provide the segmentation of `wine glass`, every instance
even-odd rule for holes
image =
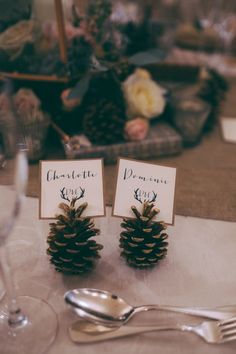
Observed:
[[[1,149],[4,157],[4,166],[0,170],[5,176],[5,180],[0,178],[0,264],[3,276],[6,294],[0,305],[0,334],[1,352],[9,354],[23,353],[38,354],[45,352],[56,336],[58,324],[57,320],[57,316],[53,309],[48,303],[41,299],[28,296],[20,296],[16,297],[9,259],[8,250],[6,246],[9,236],[14,226],[20,212],[28,177],[28,166],[26,154],[26,146],[22,142],[21,130],[10,94],[11,89],[9,80],[3,87],[9,113],[5,120],[0,120]]]
[[[4,168],[6,160],[5,161],[5,156],[3,151],[1,141],[0,142],[0,177],[1,175],[1,170]],[[0,280],[0,300],[2,299],[5,294],[5,291],[3,283],[1,279]]]

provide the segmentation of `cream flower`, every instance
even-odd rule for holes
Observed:
[[[164,111],[165,105],[164,91],[162,87],[158,85],[155,81],[153,81],[148,71],[141,69],[136,69],[135,74],[130,75],[123,84],[123,90],[127,105],[127,114],[129,118],[133,118],[139,116],[149,119],[159,116]]]

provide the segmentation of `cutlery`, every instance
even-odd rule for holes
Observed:
[[[106,325],[107,326],[120,326],[124,324],[138,312],[153,310],[164,310],[181,313],[203,317],[218,320],[224,320],[232,317],[236,315],[236,305],[211,308],[181,307],[161,305],[154,305],[132,306],[123,299],[109,292],[95,289],[85,288],[79,288],[66,292],[64,296],[65,300],[79,316],[87,320]]]
[[[69,327],[69,335],[73,342],[80,343],[89,343],[96,342],[138,334],[155,331],[165,331],[174,330],[186,332],[192,332],[198,335],[207,342],[212,344],[225,343],[231,341],[236,340],[236,317],[230,319],[219,322],[220,321],[206,321],[194,326],[185,324],[166,325],[133,327],[128,325],[115,328],[107,327],[97,324],[85,322],[76,322]]]

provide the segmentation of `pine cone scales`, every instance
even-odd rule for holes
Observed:
[[[50,232],[47,239],[48,247],[47,252],[51,257],[50,261],[55,267],[57,271],[66,273],[75,274],[83,273],[93,268],[96,259],[100,258],[99,251],[104,247],[89,238],[97,235],[101,232],[94,227],[94,223],[92,219],[88,217],[86,218],[80,218],[88,203],[84,203],[77,208],[75,206],[75,199],[68,205],[62,202],[59,207],[63,210],[64,214],[56,215],[57,222],[50,224]]]
[[[126,116],[123,96],[120,84],[115,73],[110,71],[98,74],[94,76],[90,83],[89,89],[83,100],[81,107],[83,118],[83,132],[93,144],[103,145],[106,144],[118,143],[123,140],[124,128],[126,120]]]
[[[124,222],[120,225],[125,229],[120,236],[120,246],[123,250],[121,254],[126,260],[129,265],[139,268],[146,268],[151,267],[157,264],[159,260],[163,259],[166,256],[168,243],[166,240],[169,236],[163,231],[167,228],[164,222],[152,222],[153,217],[159,213],[159,210],[155,208],[153,203],[144,202],[143,206],[143,210],[141,215],[135,206],[132,207],[132,210],[135,215],[136,219],[124,219]]]
[[[119,111],[117,110],[117,106],[112,103],[105,100],[101,100],[96,106],[92,106],[87,110],[85,123],[84,124],[84,129],[86,132],[86,134],[93,143],[98,144],[109,144],[122,141],[123,139],[124,116],[121,116]],[[96,125],[94,122],[92,117],[96,117]]]

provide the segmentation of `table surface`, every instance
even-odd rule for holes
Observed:
[[[87,344],[79,345],[72,343],[68,335],[68,326],[79,319],[64,303],[63,295],[67,290],[82,287],[89,287],[107,290],[120,295],[132,304],[137,305],[150,303],[193,306],[216,306],[232,304],[236,304],[236,283],[235,279],[236,259],[236,224],[227,222],[179,216],[175,217],[175,226],[168,226],[169,241],[168,256],[157,267],[150,271],[143,271],[130,269],[119,256],[119,249],[120,219],[111,217],[111,209],[107,207],[107,217],[95,219],[96,224],[101,230],[101,235],[97,237],[97,241],[103,244],[102,257],[98,262],[94,271],[85,276],[66,276],[56,272],[49,262],[49,258],[46,254],[46,240],[49,229],[49,221],[38,220],[38,199],[26,198],[19,220],[8,242],[16,286],[18,294],[31,295],[45,299],[52,305],[58,315],[59,325],[58,333],[55,341],[49,349],[47,354],[76,354],[81,353],[86,354],[110,352],[116,354],[125,352],[139,354],[143,353],[188,354],[203,353],[210,354],[235,353],[236,342],[223,345],[208,345],[194,334],[175,332],[160,332],[151,333],[93,344]],[[198,323],[202,319],[164,312],[151,311],[137,315],[131,324],[160,324],[166,322],[185,322],[189,324]]]

